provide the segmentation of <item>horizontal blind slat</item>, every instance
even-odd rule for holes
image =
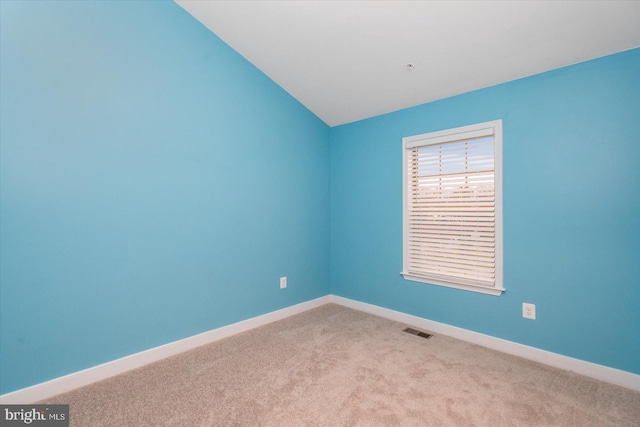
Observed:
[[[454,238],[458,236],[471,238],[472,237],[493,238],[496,230],[488,229],[480,231],[465,229],[457,229],[450,227],[445,228],[431,227],[431,228],[425,227],[418,229],[414,229],[412,234],[416,237],[425,236],[423,237],[434,236],[442,236],[446,238]]]
[[[477,280],[481,280],[489,282],[495,280],[495,275],[490,273],[485,274],[478,272],[472,272],[464,270],[453,268],[442,267],[436,268],[427,267],[419,265],[414,266],[410,266],[410,271],[422,271],[426,273],[440,274],[444,274],[456,277],[472,278]]]
[[[459,275],[465,277],[472,277],[478,279],[490,280],[495,277],[491,268],[485,271],[479,270],[472,270],[460,268],[457,266],[447,266],[443,265],[439,266],[433,263],[429,264],[415,264],[410,264],[410,270],[421,270],[438,274],[442,274],[444,273],[452,275]]]
[[[429,279],[429,278],[439,280],[452,281],[458,283],[476,286],[491,288],[495,287],[494,283],[495,279],[494,277],[484,280],[471,278],[463,276],[456,276],[417,269],[408,269],[408,273],[412,275]]]
[[[440,242],[432,240],[433,241],[426,241],[414,238],[410,243],[409,246],[410,247],[414,245],[422,245],[427,246],[431,245],[434,247],[440,243],[442,249],[446,248],[451,249],[484,252],[491,252],[495,251],[493,242],[456,242],[458,243],[449,242],[445,245]]]
[[[419,254],[416,258],[418,260],[432,260],[438,263],[458,264],[481,267],[487,267],[491,269],[496,265],[492,258],[487,258],[481,259],[476,257],[463,255],[457,255],[441,254],[436,252],[436,253]]]

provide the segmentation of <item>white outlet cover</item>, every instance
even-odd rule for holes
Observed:
[[[534,320],[536,319],[536,309],[535,304],[527,303],[523,303],[522,306],[522,314],[523,318]]]
[[[285,277],[281,277],[280,280],[280,288],[283,289],[287,287],[287,278]]]

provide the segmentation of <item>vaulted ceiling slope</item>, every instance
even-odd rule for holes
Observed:
[[[340,125],[501,83],[640,46],[640,1],[301,1],[222,1],[176,0],[176,2],[313,112],[330,126]],[[409,72],[406,64],[414,64]]]

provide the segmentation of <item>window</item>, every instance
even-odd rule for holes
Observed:
[[[403,138],[403,275],[405,279],[496,295],[502,294],[502,250],[501,171],[502,121],[498,120],[479,124]]]

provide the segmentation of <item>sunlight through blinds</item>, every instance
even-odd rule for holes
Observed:
[[[434,278],[473,286],[496,287],[496,198],[495,137],[493,127],[406,143],[407,154],[405,248],[405,272],[410,275],[427,278]]]

